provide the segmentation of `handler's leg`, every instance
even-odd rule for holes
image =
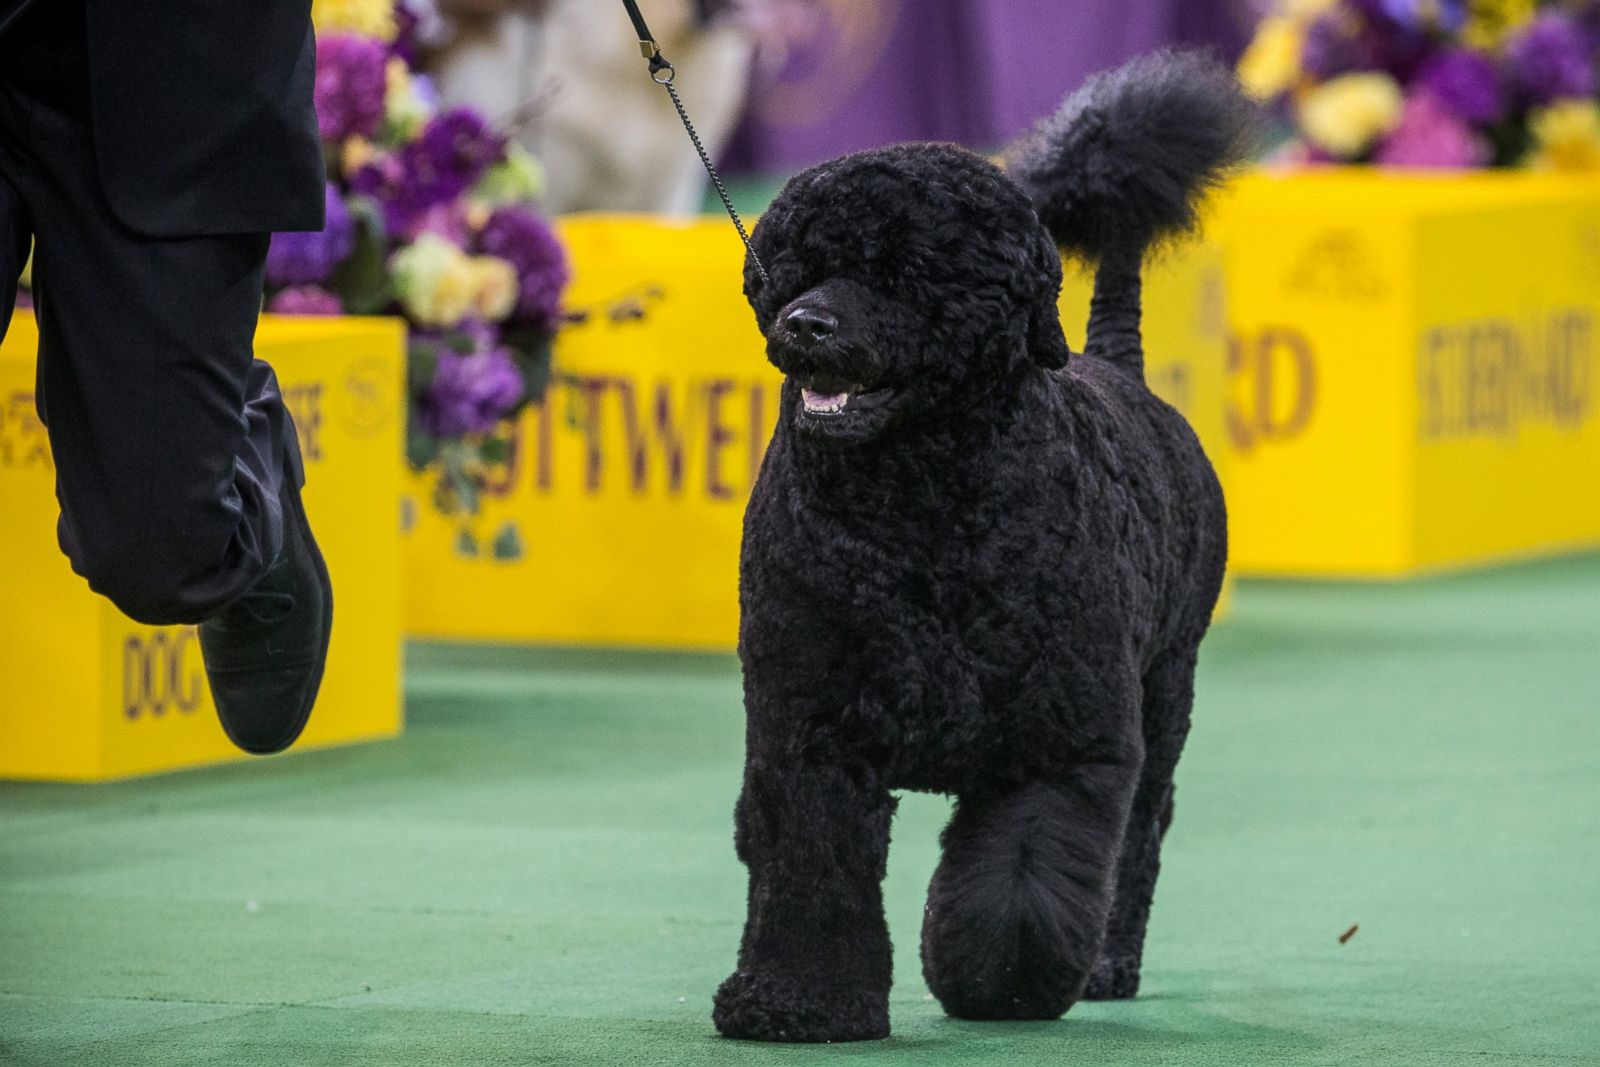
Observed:
[[[4,173],[0,171],[0,342],[5,338],[15,303],[18,280],[25,264],[31,235],[22,201]]]
[[[0,164],[0,341],[5,338],[14,309],[19,278],[26,262],[31,240],[31,225],[25,205],[5,166]],[[0,65],[12,60],[10,40],[5,32],[9,17],[0,13]],[[0,133],[6,129],[7,114],[4,94],[0,91]],[[0,163],[4,161],[3,147],[0,147]]]
[[[0,70],[0,165],[26,209],[37,238],[33,274],[40,334],[37,399],[56,461],[60,541],[75,570],[131,617],[152,624],[202,623],[200,637],[223,725],[240,746],[259,753],[286,747],[299,734],[319,686],[332,612],[326,574],[299,503],[300,465],[294,430],[270,368],[252,357],[267,234],[155,240],[126,229],[113,214],[101,189],[88,112],[80,26],[65,19],[36,27],[37,39],[23,42],[30,55],[48,47],[60,55],[47,81],[32,85]],[[30,11],[6,36],[27,30]]]

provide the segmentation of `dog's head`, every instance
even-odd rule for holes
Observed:
[[[874,441],[891,427],[947,418],[990,399],[1000,386],[1028,365],[1062,366],[1068,355],[1055,306],[1062,278],[1059,255],[1024,193],[996,167],[973,153],[951,145],[907,145],[849,156],[814,168],[790,181],[755,228],[752,245],[771,276],[767,281],[747,262],[745,290],[767,342],[768,357],[787,377],[783,415],[804,438],[835,443]]]

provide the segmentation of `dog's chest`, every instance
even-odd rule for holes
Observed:
[[[747,659],[788,678],[807,679],[803,701],[813,702],[853,737],[895,756],[902,785],[919,788],[944,788],[966,768],[982,763],[981,754],[1001,741],[1010,688],[1039,644],[1011,597],[1018,560],[1007,566],[1003,552],[946,517],[916,523],[903,513],[866,511],[842,515],[821,509],[774,514],[768,529],[759,499],[753,502],[742,578],[743,644]]]

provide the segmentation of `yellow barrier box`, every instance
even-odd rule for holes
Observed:
[[[88,781],[118,778],[244,758],[227,740],[215,716],[193,627],[142,627],[128,620],[75,576],[55,543],[54,473],[48,443],[32,407],[36,329],[29,314],[17,315],[0,353],[0,579],[0,777]],[[398,504],[402,445],[403,324],[380,319],[266,319],[257,333],[256,353],[274,366],[298,425],[308,477],[304,498],[334,582],[335,626],[321,697],[298,749],[392,736],[401,728]]]
[[[1233,560],[1242,575],[1392,577],[1600,544],[1600,422],[1593,395],[1600,373],[1595,321],[1600,314],[1600,182],[1552,175],[1495,172],[1445,177],[1404,176],[1354,168],[1291,176],[1253,175],[1237,184],[1217,212],[1227,247],[1231,346],[1228,408]]]
[[[742,248],[725,221],[672,223],[643,218],[580,216],[563,220],[561,231],[575,265],[569,305],[587,313],[584,321],[563,331],[556,344],[556,377],[545,400],[520,418],[510,461],[496,471],[479,515],[467,525],[434,509],[429,475],[413,479],[406,549],[408,634],[431,638],[730,650],[737,634],[737,564],[743,508],[775,420],[781,376],[764,360],[764,344],[741,293]],[[1225,340],[1220,251],[1202,245],[1153,269],[1147,289],[1150,376],[1160,392],[1189,414],[1215,457],[1222,458]],[[1090,291],[1087,277],[1072,277],[1063,300],[1070,340],[1080,346]]]

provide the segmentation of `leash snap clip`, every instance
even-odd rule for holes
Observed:
[[[657,42],[652,38],[646,37],[640,41],[641,52],[649,64],[649,70],[653,80],[662,85],[670,85],[675,77],[675,69],[662,52]]]
[[[675,69],[665,57],[644,19],[636,0],[622,0],[636,32],[643,57],[648,61],[650,75],[653,81],[665,89],[721,201],[736,229],[752,265],[763,282],[771,282],[767,271],[751,245],[750,238],[720,175],[694,127],[674,85]]]

